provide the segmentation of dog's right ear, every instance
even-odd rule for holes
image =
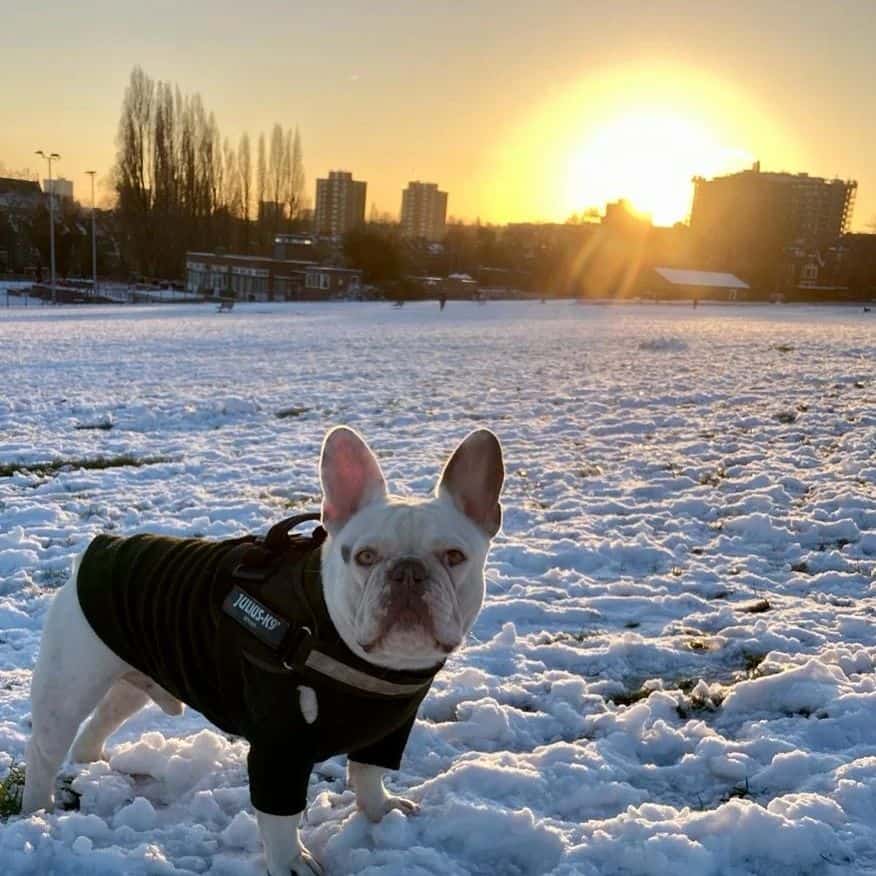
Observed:
[[[367,504],[386,497],[386,483],[378,461],[362,437],[352,429],[342,426],[329,431],[323,443],[320,461],[320,474],[323,492],[322,521],[327,531],[332,534],[338,532],[355,513]]]
[[[437,490],[439,496],[449,496],[459,510],[467,516],[492,539],[501,527],[502,514],[499,499],[504,480],[504,465],[501,445],[494,433],[486,429],[479,429],[469,434],[456,449],[445,466]]]

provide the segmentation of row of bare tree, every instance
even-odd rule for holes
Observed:
[[[254,166],[250,137],[244,132],[236,147],[221,135],[213,113],[206,111],[199,94],[185,95],[172,83],[153,80],[138,66],[132,72],[124,97],[118,134],[114,180],[123,259],[130,269],[151,277],[176,277],[182,275],[185,251],[220,247],[245,252],[265,250],[274,234],[293,227],[303,208],[305,183],[300,133],[275,124],[269,138],[259,135]]]

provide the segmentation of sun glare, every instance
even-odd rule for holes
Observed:
[[[699,70],[651,65],[642,61],[640,67],[585,72],[573,85],[558,85],[537,108],[524,111],[506,130],[491,159],[492,172],[478,196],[492,221],[561,221],[594,208],[602,212],[606,203],[624,198],[638,210],[650,214],[655,224],[671,224],[688,218],[692,197],[692,176],[715,176],[743,169],[757,159],[782,166],[796,164],[797,148],[774,116],[749,96]]]
[[[686,219],[690,208],[692,175],[714,175],[751,157],[723,147],[705,125],[680,116],[669,110],[653,108],[638,108],[602,123],[573,149],[568,164],[565,207],[570,212],[625,197],[637,211],[650,215],[655,224],[666,225]]]

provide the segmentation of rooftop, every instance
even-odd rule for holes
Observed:
[[[734,289],[748,289],[749,285],[741,279],[729,273],[658,267],[654,269],[658,275],[672,285],[677,286],[689,286]]]
[[[30,196],[40,196],[42,191],[38,183],[34,181],[0,177],[0,194],[14,194]]]

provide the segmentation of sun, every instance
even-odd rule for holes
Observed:
[[[667,225],[688,219],[692,194],[692,177],[696,175],[712,176],[740,163],[740,153],[725,148],[704,123],[680,115],[671,109],[645,106],[629,109],[592,127],[571,150],[565,187],[566,207],[572,212],[624,198],[639,212],[650,215],[654,224]]]
[[[797,140],[777,122],[777,114],[751,94],[700,69],[640,58],[635,66],[626,62],[613,69],[590,68],[568,81],[549,82],[537,104],[523,105],[496,137],[475,193],[489,221],[533,221],[564,222],[571,214],[604,209],[605,203],[624,198],[661,226],[688,219],[695,175],[714,176],[742,170],[757,160],[782,167],[796,164],[801,157]]]

